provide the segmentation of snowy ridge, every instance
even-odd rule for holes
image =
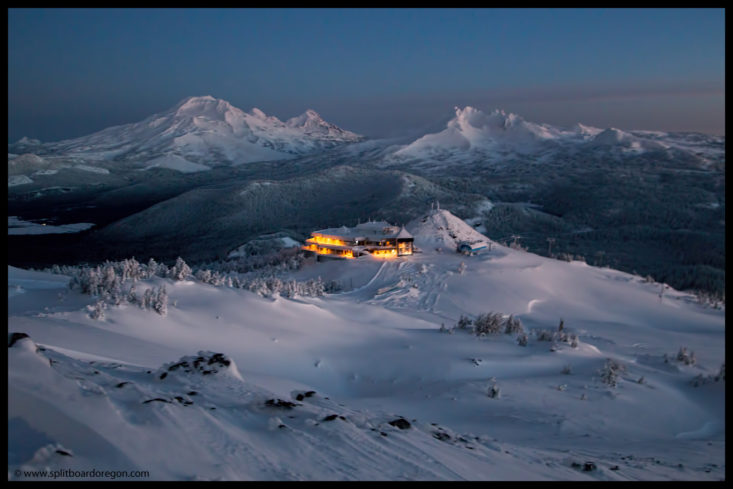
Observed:
[[[669,148],[670,146],[660,142],[639,137],[615,128],[609,128],[595,135],[590,141],[590,145],[595,147],[602,146],[607,146],[632,150],[636,151],[653,150],[664,150]]]

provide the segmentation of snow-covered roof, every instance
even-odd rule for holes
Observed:
[[[411,234],[406,230],[404,226],[403,225],[401,229],[399,232],[396,237],[396,238],[401,239],[409,238],[413,238],[412,234]]]
[[[414,237],[403,227],[401,228],[384,221],[369,221],[371,222],[362,223],[350,228],[344,226],[336,228],[330,228],[314,231],[313,235],[335,236],[352,239],[361,238],[375,239],[396,238],[405,239]]]

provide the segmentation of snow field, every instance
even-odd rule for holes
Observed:
[[[351,277],[352,289],[319,298],[264,298],[244,290],[159,278],[141,282],[138,289],[165,284],[170,300],[166,317],[131,305],[109,306],[102,321],[91,319],[84,307],[95,299],[67,289],[61,276],[9,268],[9,331],[29,334],[9,349],[9,476],[17,467],[85,467],[149,470],[156,479],[275,480],[689,480],[725,478],[725,380],[694,387],[690,381],[698,374],[714,376],[724,360],[725,312],[695,305],[687,294],[669,289],[659,298],[659,284],[644,283],[639,277],[578,262],[557,261],[497,245],[472,257],[455,254],[449,247],[477,232],[446,211],[437,211],[407,226],[423,253],[391,261],[355,260],[314,263],[292,274],[299,280],[318,275]],[[519,317],[528,336],[527,346],[518,346],[515,334],[476,336],[469,330],[440,331],[441,322],[450,330],[462,313],[472,318],[490,311]],[[565,332],[578,335],[577,347],[564,340],[542,341],[542,331],[555,333],[562,318]],[[615,388],[601,381],[609,358],[618,366]],[[674,359],[682,345],[695,352],[697,362],[689,366]],[[411,425],[404,429],[389,423],[402,418]],[[500,389],[496,399],[486,395],[493,384]],[[56,453],[57,444],[74,456]]]

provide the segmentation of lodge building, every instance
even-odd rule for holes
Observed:
[[[324,229],[312,232],[302,249],[323,256],[338,258],[354,258],[365,255],[370,255],[382,258],[394,258],[400,256],[412,255],[414,238],[404,227],[393,226],[385,221],[370,221],[351,228],[345,227]]]

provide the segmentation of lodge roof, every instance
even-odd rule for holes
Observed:
[[[414,238],[403,226],[401,227],[394,226],[385,221],[371,221],[363,223],[351,228],[344,226],[337,228],[330,228],[314,231],[312,235],[318,235],[340,237],[350,239],[362,238],[373,240],[393,238],[404,239]]]

